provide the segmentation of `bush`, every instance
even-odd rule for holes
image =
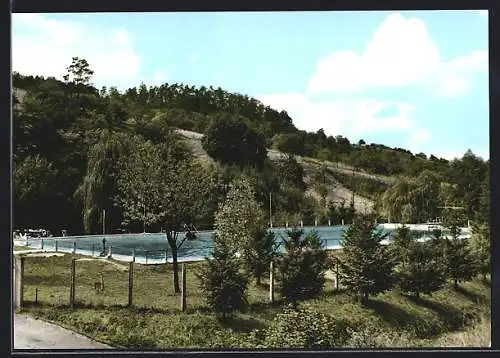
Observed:
[[[318,295],[322,292],[325,281],[324,273],[327,267],[327,252],[322,248],[318,233],[313,231],[302,240],[303,230],[294,229],[287,231],[288,239],[284,239],[285,252],[279,266],[281,277],[281,295],[288,301],[294,302],[314,297]]]
[[[348,338],[347,324],[342,321],[337,321],[330,316],[316,311],[308,307],[299,310],[295,310],[291,307],[287,307],[282,313],[277,314],[274,319],[266,330],[263,345],[270,348],[322,348],[324,349],[338,347],[344,344]]]

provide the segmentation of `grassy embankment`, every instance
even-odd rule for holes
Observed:
[[[180,296],[173,293],[171,265],[134,265],[134,306],[127,309],[128,263],[109,264],[102,261],[76,261],[76,292],[77,308],[73,311],[68,307],[69,293],[69,278],[71,255],[59,257],[34,257],[26,259],[25,276],[25,312],[42,319],[48,320],[115,347],[138,348],[202,348],[231,346],[246,341],[247,334],[253,329],[265,329],[276,314],[281,311],[283,304],[279,302],[272,305],[268,303],[268,287],[250,285],[248,296],[250,305],[247,311],[224,323],[219,322],[206,306],[194,272],[199,263],[187,263],[187,311],[179,312]],[[489,325],[490,285],[479,281],[463,283],[457,291],[449,286],[429,297],[416,300],[396,292],[389,292],[372,299],[368,308],[362,308],[342,292],[332,293],[332,282],[327,280],[325,294],[321,297],[304,303],[337,319],[346,321],[360,333],[353,337],[344,346],[430,347],[435,346],[488,346],[490,339]],[[97,293],[93,283],[100,281],[101,272],[104,279],[104,292]],[[38,288],[38,305],[34,305],[35,288]],[[474,324],[475,330],[466,329]]]

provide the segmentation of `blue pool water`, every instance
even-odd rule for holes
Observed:
[[[106,252],[111,248],[113,258],[126,261],[130,261],[134,251],[136,262],[147,263],[159,263],[172,260],[171,251],[164,233],[142,233],[138,234],[110,235],[75,236],[69,237],[55,237],[42,239],[35,239],[31,238],[26,241],[20,241],[24,245],[36,248],[42,248],[55,251],[56,245],[59,252],[72,252],[76,247],[76,253],[97,256],[103,251],[103,238],[106,238]],[[211,255],[213,247],[212,236],[214,231],[198,232],[196,240],[186,240],[178,251],[178,261],[190,261],[201,260]],[[344,231],[348,226],[329,226],[325,227],[303,227],[305,234],[313,230],[317,230],[323,245],[326,249],[335,249],[340,248],[340,241]],[[287,228],[273,228],[279,243],[286,233]],[[391,240],[392,230],[379,228],[381,231],[389,234],[388,240]],[[178,243],[182,240],[184,233],[179,233]],[[424,232],[419,232],[418,236],[426,236]]]

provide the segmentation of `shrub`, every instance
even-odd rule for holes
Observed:
[[[345,322],[336,320],[332,317],[323,313],[318,312],[308,307],[296,311],[290,306],[277,315],[266,330],[263,345],[270,348],[332,348],[340,346],[346,342],[348,338],[347,326]]]

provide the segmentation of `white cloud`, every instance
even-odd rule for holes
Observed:
[[[13,70],[28,75],[35,75],[52,76],[61,79],[70,63],[73,56],[84,58],[89,62],[90,66],[94,71],[94,83],[97,87],[104,86],[115,86],[120,89],[138,85],[141,81],[141,57],[135,52],[132,35],[124,28],[100,28],[92,27],[76,21],[52,20],[41,14],[13,14],[12,45],[12,64]]]
[[[351,51],[337,51],[318,61],[316,70],[309,82],[307,90],[311,94],[339,92],[351,92],[372,88],[417,86],[425,90],[431,90],[443,97],[448,97],[462,94],[471,88],[472,83],[468,75],[477,72],[488,72],[487,51],[478,51],[447,61],[442,60],[437,46],[429,34],[425,24],[422,20],[415,18],[407,18],[397,12],[388,16],[385,20],[376,30],[372,37],[367,43],[362,53]]]
[[[411,113],[415,108],[412,104],[396,102],[385,102],[364,98],[360,99],[338,98],[330,101],[314,102],[308,99],[306,95],[299,93],[286,93],[288,94],[266,95],[257,96],[263,103],[279,110],[285,109],[293,119],[296,126],[301,129],[309,131],[316,131],[322,127],[328,135],[341,134],[349,138],[358,137],[370,133],[393,131],[398,132],[411,130],[414,126],[410,117]],[[395,114],[388,116],[384,116],[380,112],[385,109],[394,109]]]

